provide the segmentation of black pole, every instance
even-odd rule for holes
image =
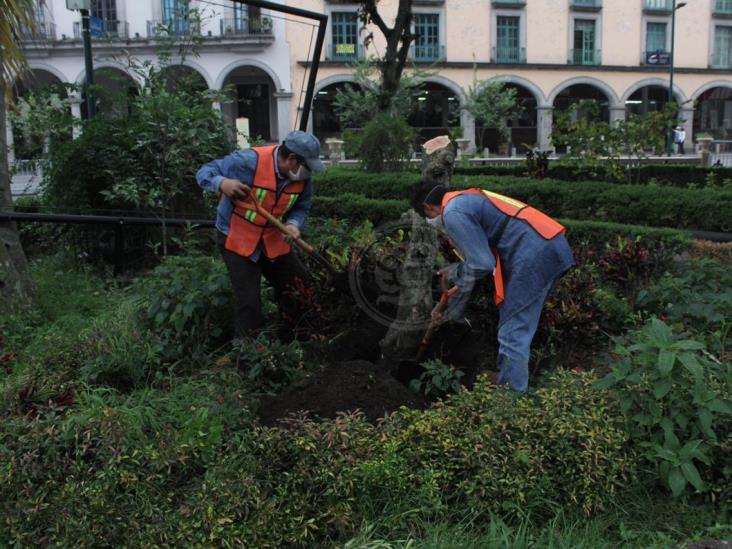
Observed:
[[[87,106],[87,118],[93,118],[95,115],[95,104],[91,89],[93,86],[93,65],[91,49],[90,24],[90,17],[89,10],[80,10],[82,18],[82,33],[84,53],[86,78],[85,79],[85,87]]]
[[[316,20],[319,22],[318,33],[316,39],[315,49],[313,55],[303,108],[303,114],[300,121],[299,130],[306,131],[312,104],[319,65],[325,38],[328,16],[324,14],[292,7],[263,0],[232,0],[241,4],[249,5],[267,9],[274,11]]]

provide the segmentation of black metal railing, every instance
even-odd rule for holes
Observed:
[[[28,28],[22,28],[20,31],[21,40],[26,41],[35,42],[52,41],[56,40],[56,27],[54,23],[47,23],[37,22],[35,28],[32,29]]]
[[[257,17],[253,18],[225,18],[220,20],[220,30],[221,36],[254,35],[271,35],[273,31],[271,18],[267,17]]]
[[[172,18],[164,20],[151,20],[147,21],[147,34],[149,38],[157,38],[169,36],[183,36],[196,35],[200,34],[200,23],[197,21],[192,21],[186,18]]]
[[[116,38],[125,39],[129,37],[129,25],[127,21],[115,20],[102,20],[102,24],[101,28],[102,32],[102,36],[96,36],[92,33],[92,39],[105,39]],[[75,39],[82,39],[82,27],[80,22],[74,22],[73,31]]]

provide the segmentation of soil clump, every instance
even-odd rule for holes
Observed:
[[[330,364],[320,371],[312,374],[276,395],[262,399],[259,408],[259,417],[264,426],[274,426],[277,419],[305,410],[320,419],[334,418],[338,412],[361,410],[369,421],[374,422],[386,414],[405,406],[412,408],[424,408],[427,402],[419,395],[414,393],[392,376],[385,365],[379,365],[363,360],[356,360]]]

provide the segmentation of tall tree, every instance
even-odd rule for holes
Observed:
[[[391,110],[392,99],[397,93],[403,70],[408,57],[410,44],[415,37],[412,31],[412,0],[399,0],[398,7],[393,26],[389,28],[378,10],[379,0],[363,0],[359,9],[359,18],[364,26],[374,24],[384,36],[386,40],[386,52],[376,61],[381,73],[380,89],[377,106],[379,111],[384,112]],[[365,37],[366,45],[373,41],[373,32]]]
[[[34,25],[34,0],[0,0],[0,211],[10,211],[13,207],[10,184],[6,127],[6,104],[11,98],[10,90],[15,77],[27,68],[19,37],[21,29],[32,29]],[[15,223],[0,221],[0,317],[12,310],[28,306],[31,302],[32,286],[28,264],[19,239]]]

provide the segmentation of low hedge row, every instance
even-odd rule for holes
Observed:
[[[644,227],[640,225],[558,218],[568,228],[568,238],[573,245],[585,244],[594,249],[603,249],[608,242],[612,243],[621,238],[633,239],[638,237],[654,241],[674,251],[687,250],[692,237],[688,231],[665,228]],[[398,220],[409,207],[407,201],[394,199],[380,200],[349,193],[337,197],[321,196],[314,199],[312,212],[314,217],[347,219],[349,222],[358,223],[369,219],[376,227],[382,224]]]
[[[686,187],[692,185],[703,187],[710,182],[710,174],[714,177],[715,182],[719,184],[725,179],[732,179],[732,168],[725,167],[709,168],[693,165],[665,164],[643,165],[638,169],[632,169],[632,180],[641,184],[654,183],[667,186]],[[595,169],[583,168],[561,163],[550,163],[547,177],[567,181],[600,181],[624,183],[627,179],[614,180],[612,174],[603,168]],[[527,169],[524,163],[511,166],[496,166],[484,165],[456,166],[454,173],[460,175],[527,176]]]
[[[612,185],[602,182],[582,182],[569,185],[557,180],[536,180],[514,177],[478,177],[458,176],[453,179],[453,188],[480,187],[490,189],[526,202],[554,217],[634,224],[647,226],[727,232],[732,230],[732,191],[715,189],[691,189],[629,185]],[[405,203],[409,188],[419,181],[419,175],[411,173],[369,174],[338,171],[316,180],[316,200],[330,204],[358,201],[358,196],[373,200],[338,206],[344,212],[343,217],[350,217],[347,211],[360,216],[369,218],[378,223],[385,218],[373,219],[370,214],[375,209],[396,209],[395,200]],[[384,204],[379,208],[374,199]]]

